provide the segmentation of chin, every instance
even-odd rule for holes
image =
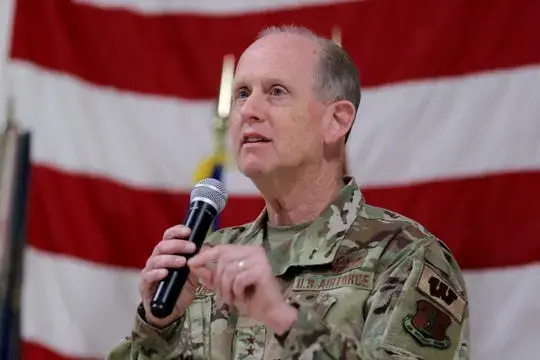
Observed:
[[[267,168],[269,167],[262,164],[259,162],[254,162],[250,161],[242,164],[238,164],[238,167],[241,173],[247,177],[251,179],[255,179],[259,178],[268,174],[270,169]]]

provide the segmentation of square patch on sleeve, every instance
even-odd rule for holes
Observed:
[[[450,314],[460,323],[462,322],[466,304],[465,299],[461,296],[444,280],[433,270],[428,265],[424,265],[421,275],[417,284],[417,288],[426,296]]]

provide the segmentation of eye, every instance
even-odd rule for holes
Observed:
[[[244,87],[242,88],[237,89],[234,94],[234,99],[237,100],[241,100],[249,96],[250,93],[248,89]]]
[[[276,85],[271,88],[270,93],[273,96],[279,96],[284,95],[288,92],[281,86]]]

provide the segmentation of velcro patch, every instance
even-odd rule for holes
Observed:
[[[415,314],[406,316],[403,320],[404,328],[423,346],[427,346],[442,349],[448,348],[451,344],[450,338],[446,333],[448,328],[451,324],[450,316],[425,299],[417,301],[417,308]]]
[[[333,274],[317,275],[309,274],[298,276],[294,279],[294,283],[292,289],[293,291],[304,290],[328,290],[345,287],[350,287],[369,290],[373,289],[374,283],[374,273],[368,271],[356,270],[352,270],[347,272],[339,274]]]
[[[417,284],[417,288],[424,294],[439,305],[449,313],[456,318],[456,319],[460,324],[462,322],[466,303],[465,299],[461,296],[445,281],[433,270],[428,265],[424,265],[421,275]]]

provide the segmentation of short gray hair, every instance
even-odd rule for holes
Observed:
[[[356,115],[358,111],[361,98],[361,90],[360,86],[359,73],[354,63],[345,50],[333,41],[317,35],[310,30],[304,27],[289,25],[284,25],[280,26],[271,26],[261,31],[257,37],[259,39],[272,34],[281,33],[286,33],[304,36],[312,39],[320,45],[320,55],[317,62],[315,90],[323,101],[349,100],[354,106]],[[346,136],[345,140],[346,142],[350,134],[350,129]]]

